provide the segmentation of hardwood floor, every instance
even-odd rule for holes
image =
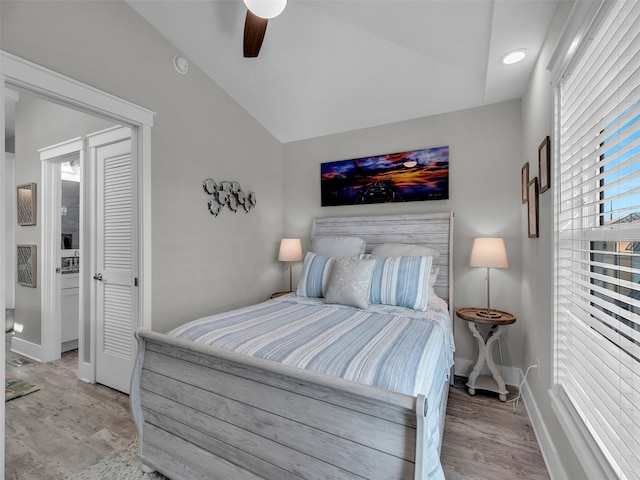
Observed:
[[[18,368],[6,363],[7,372],[39,386],[41,390],[6,403],[6,455],[5,480],[62,480],[96,463],[111,452],[122,448],[135,437],[136,431],[130,416],[127,396],[103,386],[86,384],[77,379],[77,351],[64,354],[61,360],[49,364],[31,363]],[[457,383],[450,391],[442,453],[442,461],[447,480],[480,480],[545,479],[549,478],[529,421],[521,402],[517,414],[512,413],[511,406],[479,393],[474,397],[469,396],[461,383]],[[19,357],[7,349],[7,362]]]
[[[526,480],[549,480],[549,476],[534,433],[523,403],[519,402],[517,411],[513,414],[513,406],[509,401],[517,396],[517,389],[508,386],[510,393],[506,402],[500,402],[495,394],[478,393],[474,396],[469,396],[462,380],[456,376],[456,385],[450,389],[441,459],[447,480],[509,480],[513,479]]]
[[[5,480],[62,480],[96,463],[113,451],[121,449],[137,434],[129,412],[128,396],[104,386],[88,384],[77,379],[77,350],[64,354],[61,360],[50,363],[31,363],[17,368],[6,362],[6,371],[40,387],[38,391],[5,403],[5,455]],[[6,361],[18,358],[7,346]]]

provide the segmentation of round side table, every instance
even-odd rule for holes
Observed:
[[[516,317],[510,313],[498,310],[491,310],[491,312],[498,315],[490,317],[482,316],[482,312],[486,312],[486,308],[462,308],[455,311],[458,317],[468,322],[470,331],[478,343],[479,351],[477,361],[473,368],[466,385],[470,395],[475,395],[476,390],[484,390],[498,393],[500,401],[506,401],[508,392],[503,379],[493,359],[493,346],[504,330],[505,326],[516,322]],[[491,325],[490,329],[485,340],[478,328],[479,324]],[[486,362],[492,375],[479,375]]]

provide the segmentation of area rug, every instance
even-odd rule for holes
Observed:
[[[165,476],[154,472],[146,474],[141,471],[139,461],[136,454],[137,450],[137,443],[132,443],[124,449],[113,452],[98,463],[86,469],[78,475],[66,478],[69,480],[168,480]]]
[[[17,377],[11,376],[6,373],[5,390],[5,402],[34,392],[41,389],[39,387],[31,384]]]

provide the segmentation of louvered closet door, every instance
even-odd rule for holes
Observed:
[[[137,298],[134,285],[136,258],[134,227],[135,223],[135,166],[132,161],[131,152],[131,139],[112,144],[98,147],[96,153],[97,183],[96,187],[97,199],[96,205],[97,237],[96,253],[97,261],[97,271],[102,275],[102,279],[96,282],[96,381],[100,383],[128,394],[131,374],[133,367],[134,353],[133,324],[137,310]]]

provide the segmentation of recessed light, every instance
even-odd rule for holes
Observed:
[[[504,64],[509,65],[517,63],[521,61],[525,58],[526,54],[526,49],[519,49],[510,52],[501,57],[500,61]]]

